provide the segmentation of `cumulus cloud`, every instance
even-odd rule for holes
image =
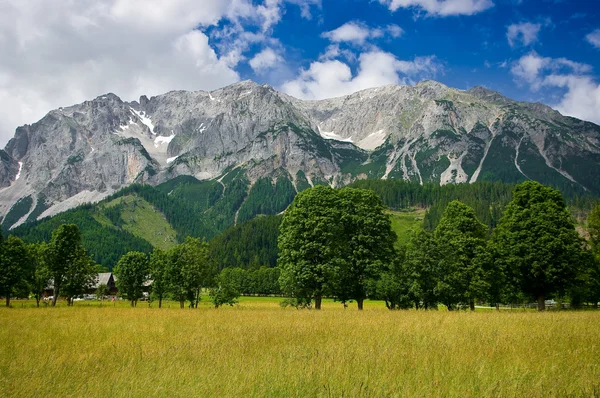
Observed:
[[[141,94],[154,95],[177,89],[198,90],[215,89],[240,80],[235,68],[253,42],[269,47],[273,25],[280,21],[286,2],[299,5],[303,13],[312,6],[321,4],[316,0],[264,0],[260,2],[249,0],[59,0],[50,1],[20,0],[16,1],[0,1],[0,105],[3,116],[0,120],[0,145],[6,143],[18,125],[35,122],[51,109],[84,101],[107,92],[113,92],[127,100],[137,99]],[[209,42],[207,34],[223,26],[232,26],[229,37],[241,40],[244,44],[230,52],[220,52],[213,41]],[[253,27],[246,32],[245,26]]]
[[[381,38],[387,35],[396,38],[403,34],[403,30],[399,26],[391,24],[384,28],[370,28],[365,24],[361,22],[348,22],[334,30],[322,34],[322,37],[329,39],[331,42],[338,43],[347,42],[362,45],[369,39]]]
[[[538,24],[529,23],[529,22],[514,24],[508,26],[506,35],[509,43],[512,48],[520,41],[522,45],[527,46],[534,43],[538,40],[538,35],[541,29],[542,25],[538,23]]]
[[[589,74],[592,70],[590,65],[579,63],[563,58],[557,58],[543,57],[534,52],[524,56],[513,64],[510,70],[518,82],[526,82],[535,92],[543,87],[559,88],[565,91],[560,100],[552,105],[563,114],[594,122],[600,125],[600,86]]]
[[[271,48],[267,47],[259,53],[256,54],[249,62],[249,64],[256,73],[263,73],[267,70],[270,69],[283,62],[283,58],[278,54]]]
[[[283,84],[281,90],[297,98],[312,99],[321,99],[342,96],[364,89],[391,84],[408,84],[424,77],[432,77],[441,71],[441,66],[434,57],[418,57],[411,61],[398,60],[394,55],[380,50],[376,50],[360,54],[358,71],[354,75],[349,65],[338,60],[329,60],[313,62],[307,70],[301,70],[298,77]]]
[[[597,29],[592,32],[587,35],[586,34],[586,39],[590,44],[596,48],[600,48],[600,29]]]
[[[494,3],[490,0],[379,0],[380,3],[385,5],[393,12],[400,8],[407,8],[425,12],[428,16],[442,17],[464,15],[473,15],[484,11],[494,6]]]

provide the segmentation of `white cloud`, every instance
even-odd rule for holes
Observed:
[[[34,1],[0,2],[0,77],[0,106],[3,116],[0,120],[0,142],[5,143],[13,134],[16,126],[37,121],[49,110],[83,101],[110,91],[130,100],[144,94],[153,95],[176,89],[213,89],[237,81],[240,77],[212,49],[205,34],[194,29],[198,26],[209,26],[240,10],[241,0],[222,1],[218,0],[206,0],[200,8],[195,0],[177,0],[166,2],[155,0],[80,0],[44,2]]]
[[[600,29],[597,29],[587,35],[586,36],[586,40],[592,45],[596,48],[600,48]]]
[[[278,54],[271,48],[267,47],[259,53],[254,56],[249,62],[249,64],[256,73],[262,73],[267,70],[272,68],[278,64],[284,62],[283,58]]]
[[[542,24],[535,24],[527,22],[522,23],[514,24],[508,26],[506,35],[509,43],[511,47],[514,47],[517,43],[519,41],[525,46],[535,43],[538,39],[538,35],[541,29]]]
[[[349,65],[338,60],[330,60],[313,62],[307,70],[301,70],[297,78],[283,84],[281,90],[295,97],[309,99],[321,99],[335,97],[350,94],[363,89],[392,84],[409,84],[423,77],[432,77],[442,69],[433,57],[418,57],[411,61],[405,61],[399,60],[392,54],[378,50],[360,54],[358,71],[354,76]]]
[[[389,25],[384,28],[370,28],[365,24],[361,22],[348,22],[334,30],[322,34],[322,37],[329,39],[332,42],[337,43],[348,42],[361,45],[363,44],[369,39],[381,38],[387,35],[396,38],[403,34],[403,29],[396,25]]]
[[[244,54],[253,42],[272,47],[272,27],[279,22],[286,3],[298,4],[304,14],[321,3],[316,0],[264,0],[260,2],[249,0],[64,0],[43,1],[33,0],[0,1],[0,107],[2,114],[0,121],[0,141],[2,145],[12,137],[16,126],[37,121],[49,110],[87,100],[108,92],[113,92],[126,100],[137,99],[141,94],[154,95],[177,89],[198,90],[215,89],[239,80],[235,67],[245,58]],[[217,52],[214,44],[203,31],[214,28],[224,20],[229,21],[228,40],[240,40],[240,46]],[[259,29],[253,33],[243,29],[250,25]]]
[[[393,12],[400,8],[411,8],[420,11],[424,11],[427,15],[440,17],[464,15],[473,15],[484,11],[494,6],[494,3],[490,0],[379,0],[380,3],[386,5]]]
[[[300,7],[301,12],[301,16],[306,19],[312,19],[311,7],[314,6],[319,9],[322,8],[322,4],[321,0],[287,0],[287,2],[294,4]]]
[[[319,60],[323,61],[324,60],[330,60],[342,57],[349,61],[353,62],[356,61],[356,55],[351,50],[347,49],[342,49],[338,43],[327,46],[324,53],[320,55]]]
[[[510,70],[518,81],[527,83],[535,91],[543,87],[558,88],[566,90],[561,99],[552,105],[563,114],[594,122],[600,124],[600,86],[589,74],[592,70],[591,66],[562,58],[541,57],[536,52],[531,52],[515,62]]]
[[[544,81],[544,85],[565,88],[566,92],[560,102],[554,105],[563,114],[594,122],[600,125],[600,84],[596,83],[590,76],[564,75],[557,75],[553,74],[546,77]]]
[[[589,73],[593,68],[589,65],[576,62],[563,58],[557,58],[543,57],[532,51],[513,63],[511,69],[511,73],[520,81],[527,83],[535,90],[539,89],[544,82],[544,74],[564,72],[579,74]]]

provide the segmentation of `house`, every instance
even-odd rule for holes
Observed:
[[[99,273],[97,277],[96,282],[89,290],[89,294],[94,294],[97,290],[99,286],[103,284],[108,286],[109,292],[110,290],[110,295],[116,295],[118,290],[115,283],[116,279],[112,271],[107,273]]]

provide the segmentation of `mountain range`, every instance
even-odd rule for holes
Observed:
[[[83,203],[99,201],[134,183],[165,187],[188,176],[204,182],[201,198],[217,203],[230,193],[241,192],[233,199],[233,222],[260,214],[266,203],[251,203],[253,190],[262,192],[261,198],[270,198],[269,210],[284,210],[297,191],[316,184],[340,186],[362,179],[401,179],[421,184],[472,183],[478,181],[500,181],[510,183],[531,179],[573,192],[600,195],[600,126],[563,115],[549,107],[538,103],[516,102],[481,86],[461,91],[430,80],[411,86],[388,86],[364,90],[347,96],[317,101],[298,100],[268,86],[245,81],[211,92],[174,91],[150,98],[144,97],[129,103],[110,93],[80,104],[51,111],[38,122],[17,128],[14,136],[0,153],[0,212],[5,230],[71,209]]]

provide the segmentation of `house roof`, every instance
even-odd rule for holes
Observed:
[[[99,273],[97,277],[97,281],[94,286],[94,288],[98,288],[101,284],[108,285],[113,274],[110,272],[106,273]],[[114,276],[113,279],[114,280],[115,280]]]

